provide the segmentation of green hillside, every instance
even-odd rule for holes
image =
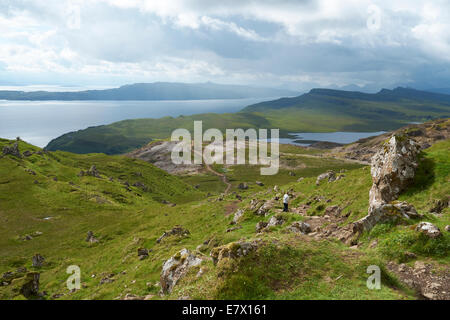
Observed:
[[[358,248],[350,248],[337,240],[329,239],[316,240],[312,237],[286,232],[286,225],[307,218],[293,212],[280,214],[281,202],[272,208],[266,217],[257,216],[247,209],[251,199],[272,199],[276,194],[268,180],[263,187],[252,184],[256,170],[239,170],[235,167],[229,174],[235,190],[242,196],[241,202],[231,192],[218,202],[217,195],[208,197],[183,182],[142,161],[100,154],[77,155],[65,152],[48,152],[19,159],[10,155],[0,158],[0,274],[22,267],[40,272],[41,290],[47,292],[43,299],[120,299],[129,294],[157,299],[199,298],[260,299],[414,299],[419,297],[399,282],[396,276],[385,267],[389,261],[406,262],[408,266],[421,259],[440,268],[449,265],[450,236],[448,232],[438,239],[428,239],[413,230],[417,220],[396,224],[381,224],[362,237]],[[294,178],[283,171],[275,178],[281,190],[293,189],[296,196],[291,205],[293,210],[303,204],[310,203],[307,215],[323,217],[326,207],[338,205],[348,217],[345,223],[359,219],[367,213],[368,193],[371,183],[369,167],[323,158],[322,162],[308,163],[312,159],[301,153],[290,152],[290,161],[300,168]],[[436,224],[442,231],[450,222],[449,209],[445,208],[439,216],[428,213],[436,202],[450,193],[450,141],[443,141],[426,150],[420,164],[415,184],[400,198],[414,204],[425,220]],[[159,279],[163,262],[184,247],[208,258],[211,250],[220,245],[229,245],[241,239],[249,240],[260,239],[262,246],[250,255],[226,264],[214,265],[212,261],[202,262],[203,276],[196,277],[200,267],[195,267],[175,287],[171,295],[159,296]],[[82,288],[72,293],[66,287],[66,267],[77,264],[81,269]],[[379,265],[382,271],[382,290],[370,290],[366,287],[367,265]],[[345,178],[332,183],[315,184],[316,174],[331,168],[337,171],[344,169]],[[282,216],[286,223],[272,228],[267,232],[256,235],[255,226],[258,221],[267,221],[274,215]],[[6,286],[0,286],[0,299],[24,299],[18,291],[19,279]],[[157,244],[156,239],[176,225],[189,229],[189,235],[171,236]],[[234,212],[241,207],[245,211],[238,229],[228,232]],[[31,257],[37,252],[46,258],[46,264],[40,268],[31,267]],[[82,170],[87,170],[95,164],[101,177],[76,175]],[[148,259],[140,260],[136,250],[141,247],[151,249]],[[99,243],[85,242],[87,231],[93,231]],[[19,149],[40,152],[39,148],[20,142]],[[249,182],[249,190],[240,190],[235,187],[238,182]],[[0,148],[14,142],[1,139]],[[137,182],[143,183],[148,189],[132,186]],[[416,258],[407,257],[406,252],[412,252]],[[378,247],[369,246],[376,238]],[[123,181],[129,181],[129,191]],[[306,177],[298,183],[298,177]]]

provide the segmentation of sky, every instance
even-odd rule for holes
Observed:
[[[71,0],[0,0],[0,86],[46,85],[76,87],[98,87],[119,86],[127,83],[164,81],[175,82],[211,82],[307,90],[314,87],[353,88],[370,91],[402,85],[418,88],[450,88],[450,1],[377,0],[248,0]]]

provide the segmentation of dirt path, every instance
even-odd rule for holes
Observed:
[[[226,185],[226,190],[225,188],[224,194],[228,194],[232,186],[230,182],[228,180],[225,174],[220,173],[216,171],[208,164],[204,162],[203,163],[203,164],[206,168],[209,171],[213,174],[221,178],[222,182]],[[199,153],[196,154],[201,155],[199,156],[203,157],[203,155]],[[194,152],[195,153],[196,153],[195,149]]]

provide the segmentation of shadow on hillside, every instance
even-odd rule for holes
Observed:
[[[430,187],[434,183],[435,179],[435,162],[433,159],[427,158],[422,154],[419,163],[419,165],[416,171],[413,183],[402,195],[411,196],[415,194],[422,192]]]

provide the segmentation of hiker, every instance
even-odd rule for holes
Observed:
[[[289,196],[287,192],[286,192],[283,197],[283,206],[284,204],[283,212],[288,212],[288,208]]]

